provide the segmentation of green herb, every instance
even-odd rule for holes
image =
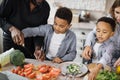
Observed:
[[[106,70],[101,70],[98,74],[96,78],[96,80],[120,80],[120,77],[114,72]]]

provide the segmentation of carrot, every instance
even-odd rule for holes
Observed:
[[[35,66],[31,63],[24,65],[24,67],[25,69],[30,67],[34,67]]]
[[[28,75],[28,78],[32,79],[35,78],[36,74],[37,73],[33,72],[32,73]]]
[[[30,71],[24,72],[24,73],[27,78],[28,76],[28,75],[32,73],[32,70],[28,70]]]
[[[31,70],[32,72],[33,68],[31,67],[24,69],[24,72],[27,72]]]

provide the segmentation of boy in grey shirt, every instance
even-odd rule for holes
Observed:
[[[24,33],[24,37],[40,36],[44,36],[45,37],[44,40],[44,49],[43,47],[44,53],[41,53],[40,54],[41,50],[37,50],[35,54],[35,57],[40,60],[43,60],[45,56],[48,59],[54,61],[52,62],[60,63],[64,61],[70,61],[74,60],[74,59],[76,56],[76,38],[75,34],[71,31],[68,29],[71,27],[72,13],[68,8],[62,7],[63,8],[59,8],[56,13],[54,19],[54,24],[52,25],[42,25],[38,27],[34,28],[27,28],[22,31]],[[42,55],[44,56],[42,56],[41,58],[41,54]],[[44,55],[43,54],[46,54]]]
[[[111,63],[112,58],[112,54],[114,50],[114,44],[112,40],[109,38],[112,37],[114,34],[116,24],[114,20],[111,18],[107,17],[103,17],[101,18],[97,21],[96,28],[96,38],[95,36],[92,40],[91,46],[92,50],[92,53],[88,56],[91,56],[91,62],[96,63],[98,64],[91,70],[90,71],[89,79],[92,80],[94,80],[95,76],[96,76],[100,69],[106,65],[110,65]],[[85,54],[82,54],[83,58],[87,59]]]

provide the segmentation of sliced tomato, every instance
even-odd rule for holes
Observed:
[[[36,74],[36,80],[42,80],[42,74]]]
[[[49,70],[45,67],[42,67],[38,70],[42,73],[45,73]]]
[[[24,72],[24,68],[22,68],[21,71]]]
[[[51,76],[52,77],[54,78],[59,76],[60,72],[61,72],[60,69],[54,68],[52,68],[52,69],[49,73]]]
[[[19,72],[22,68],[20,66],[17,66],[16,68]]]
[[[14,73],[15,73],[15,69],[11,69],[11,72]]]
[[[48,74],[43,74],[42,79],[43,80],[51,80],[51,76],[48,72]]]
[[[49,67],[48,72],[50,72],[51,71],[53,67]]]
[[[14,73],[18,74],[18,69],[15,69]]]
[[[23,71],[18,71],[18,75],[20,75],[22,72]]]
[[[43,67],[46,67],[48,65],[44,64],[43,65],[39,65],[38,68],[39,69]]]
[[[20,75],[21,76],[23,76],[24,78],[25,75],[23,71]]]

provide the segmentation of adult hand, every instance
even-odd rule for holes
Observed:
[[[86,46],[82,53],[82,57],[88,60],[91,58],[92,50],[90,46]]]
[[[92,69],[88,75],[88,80],[95,80],[96,77],[98,73],[96,69],[97,68],[93,69]]]
[[[91,72],[91,73],[88,74],[88,80],[95,80],[95,74]]]
[[[90,67],[88,67],[90,72],[88,76],[88,80],[95,80],[97,75],[102,67],[103,65],[99,63],[100,64],[96,63],[94,66]]]
[[[17,44],[18,45],[23,45],[24,43],[24,34],[18,29],[13,26],[8,30],[11,32],[11,35],[13,42]]]
[[[52,61],[55,63],[59,63],[63,62],[62,59],[58,58],[60,57],[55,57],[55,59],[54,57]]]
[[[120,66],[120,58],[118,58],[118,60],[114,63],[114,67]]]
[[[38,48],[39,49],[35,49],[34,55],[37,60],[44,61],[45,59],[45,55],[44,51]]]

